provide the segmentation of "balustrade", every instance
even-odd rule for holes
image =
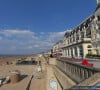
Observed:
[[[81,65],[81,64],[74,63],[69,61],[57,60],[57,67],[59,68],[67,75],[71,78],[78,83],[88,78],[94,74],[98,72],[100,72],[100,69],[95,68]]]

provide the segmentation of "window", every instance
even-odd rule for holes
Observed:
[[[79,54],[82,58],[83,56],[83,47],[81,46],[79,46]]]
[[[97,50],[96,49],[96,54],[99,55],[99,51]]]
[[[85,25],[86,29],[88,27],[88,23],[86,23]]]
[[[98,30],[100,30],[100,24],[98,24]]]
[[[70,38],[70,44],[72,41],[71,36]]]
[[[90,30],[86,32],[86,36],[89,37],[91,36],[91,30]]]
[[[77,35],[76,38],[76,40],[79,40],[79,35]]]
[[[100,16],[96,17],[98,18],[98,21],[100,21]]]
[[[84,33],[82,32],[81,34],[81,38],[84,38]]]
[[[75,41],[75,37],[73,35],[73,43]]]
[[[71,47],[71,56],[73,56],[73,49]]]
[[[68,45],[69,43],[69,38],[68,40]]]
[[[88,45],[87,48],[92,48],[92,46],[90,45]]]
[[[88,50],[88,54],[91,55],[92,54],[92,50]]]

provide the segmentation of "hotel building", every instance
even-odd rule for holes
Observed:
[[[61,40],[57,42],[53,47],[53,53],[62,52],[63,42],[63,40]]]
[[[75,28],[73,30],[69,31],[66,32],[64,36],[64,38],[60,47],[59,46],[59,45],[57,42],[56,45],[55,44],[53,48],[55,51],[54,47],[56,47],[56,51],[59,51],[59,47],[61,51],[61,46],[62,48],[62,50],[63,56],[72,57],[72,56],[78,58],[82,57],[84,58],[88,55],[86,54],[91,55],[100,55],[100,0],[97,0],[97,6],[95,12],[90,16],[86,19],[80,24]]]

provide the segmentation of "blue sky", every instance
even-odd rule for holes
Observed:
[[[90,15],[93,13],[96,7],[96,0],[0,0],[0,54],[27,54],[36,53],[40,52],[45,51],[51,48],[56,41],[60,40],[63,36],[66,30],[72,29],[76,27],[75,26],[79,24]]]

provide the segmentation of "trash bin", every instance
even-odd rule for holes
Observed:
[[[12,71],[10,77],[11,83],[16,83],[20,81],[20,72],[18,71]]]

